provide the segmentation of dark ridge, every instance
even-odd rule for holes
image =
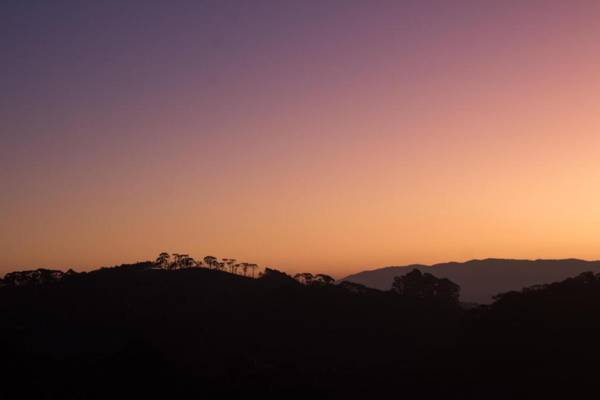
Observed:
[[[543,284],[501,294],[490,306],[460,306],[457,300],[460,287],[450,280],[414,269],[394,280],[392,290],[382,291],[351,282],[331,283],[328,279],[305,273],[297,279],[269,267],[256,279],[218,269],[196,268],[163,269],[152,263],[140,263],[82,273],[64,273],[61,279],[24,285],[6,285],[0,288],[0,343],[5,344],[0,362],[3,377],[2,396],[12,398],[102,399],[107,398],[223,398],[231,397],[290,398],[386,398],[394,396],[429,399],[581,398],[596,391],[595,364],[600,354],[596,341],[600,331],[600,275],[589,272],[553,284]]]

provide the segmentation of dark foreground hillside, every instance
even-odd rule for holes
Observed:
[[[596,341],[600,332],[600,278],[591,273],[556,284],[503,295],[494,305],[469,311],[462,310],[457,303],[433,297],[411,296],[411,292],[382,292],[351,284],[306,286],[273,270],[256,280],[219,271],[196,268],[167,271],[140,265],[69,275],[56,282],[0,288],[0,306],[3,380],[1,394],[6,398],[222,398],[228,395],[247,398],[364,398],[391,397],[500,399],[523,397],[579,396],[599,392],[595,378],[600,354]]]

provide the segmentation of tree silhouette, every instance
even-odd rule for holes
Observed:
[[[181,263],[181,260],[187,255],[177,253],[173,253],[173,260],[171,264],[170,264],[168,268],[171,269],[176,269],[180,267]]]
[[[162,268],[166,268],[169,266],[170,258],[171,258],[168,252],[161,252],[155,261],[155,264]]]
[[[216,257],[212,256],[205,256],[203,259],[208,268],[216,268],[216,264],[218,261]]]
[[[229,269],[229,272],[234,273],[234,265],[237,260],[236,259],[228,258],[223,258],[222,261],[226,264]]]
[[[313,282],[314,277],[313,276],[311,273],[303,272],[305,273],[299,273],[295,275],[294,276],[295,279],[302,283],[306,285],[311,285]]]
[[[188,267],[192,265],[193,263],[193,259],[187,254],[174,254],[175,261],[174,264],[173,268],[175,268],[179,269]]]
[[[191,268],[195,266],[196,264],[195,260],[191,257],[187,255],[184,255],[180,261],[180,268]]]
[[[447,279],[441,279],[436,277],[429,273],[423,273],[417,269],[414,269],[405,275],[394,278],[392,290],[401,295],[408,297],[422,299],[432,299],[441,300],[453,303],[457,303],[459,298],[460,286]]]
[[[3,280],[3,283],[8,286],[18,286],[41,285],[60,281],[64,275],[63,271],[43,269],[36,269],[38,270],[22,271],[17,271],[6,274]]]
[[[283,272],[267,267],[266,266],[263,273],[260,274],[259,280],[267,283],[272,286],[277,287],[295,287],[301,284],[297,280]]]
[[[322,285],[330,285],[334,283],[335,279],[328,275],[324,274],[318,274],[314,276],[313,282]]]
[[[251,277],[254,278],[255,270],[257,269],[258,265],[253,263],[249,263],[251,264],[248,264],[248,268],[250,269],[251,273]]]

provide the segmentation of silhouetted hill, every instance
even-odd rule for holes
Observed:
[[[428,399],[584,398],[597,392],[594,366],[600,356],[596,340],[600,332],[600,274],[587,273],[559,282],[501,294],[493,304],[466,310],[457,306],[455,295],[458,288],[453,282],[414,272],[397,281],[393,291],[381,291],[353,283],[306,285],[279,271],[268,269],[257,279],[206,268],[159,269],[151,262],[85,272],[60,275],[51,270],[27,271],[21,276],[36,278],[26,284],[8,284],[0,288],[0,342],[3,346],[0,364],[3,381],[0,398],[99,398],[254,398],[371,398],[404,397]]]
[[[447,278],[461,286],[461,302],[490,303],[494,295],[512,290],[518,290],[531,285],[555,282],[574,276],[586,271],[593,271],[600,272],[600,261],[586,261],[574,259],[554,260],[535,260],[485,259],[483,260],[473,260],[462,263],[453,262],[437,264],[431,266],[421,265],[415,265],[388,267],[362,272],[345,277],[342,280],[358,283],[382,290],[389,290],[395,276],[403,275],[413,269],[428,272],[439,278]]]
[[[411,369],[418,368],[418,355],[435,351],[434,336],[447,331],[442,341],[452,341],[458,310],[453,306],[401,298],[397,295],[374,290],[358,293],[343,286],[323,285],[305,286],[286,274],[267,269],[259,280],[201,267],[173,270],[155,269],[150,262],[71,275],[57,281],[0,288],[0,319],[5,323],[0,339],[11,344],[3,361],[13,380],[23,377],[36,377],[36,385],[19,386],[33,397],[42,397],[43,391],[68,390],[59,397],[78,397],[90,385],[95,386],[94,398],[115,397],[105,391],[123,378],[120,373],[131,374],[132,383],[143,379],[138,372],[148,373],[148,368],[191,380],[180,384],[185,392],[211,396],[236,393],[241,388],[251,392],[255,384],[259,393],[283,393],[293,387],[298,396],[308,391],[315,394],[331,388],[332,370],[336,379],[361,374],[366,365],[388,368],[388,360],[381,354],[402,352]],[[158,392],[173,384],[170,377],[163,380],[152,380],[140,388]],[[413,350],[410,354],[394,347],[399,342],[411,341]],[[69,386],[55,385],[63,376],[71,376]],[[99,375],[107,381],[99,385],[94,379]]]

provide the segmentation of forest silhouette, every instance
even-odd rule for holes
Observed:
[[[250,398],[359,398],[396,397],[478,399],[580,397],[597,391],[596,368],[600,353],[596,342],[600,331],[600,274],[587,272],[559,282],[498,294],[491,305],[467,306],[460,302],[460,288],[456,283],[416,269],[395,278],[391,289],[385,291],[346,281],[338,282],[326,274],[301,273],[293,276],[269,267],[258,273],[258,265],[208,256],[197,261],[188,255],[161,253],[155,261],[100,269],[89,272],[41,270],[8,273],[0,282],[0,338],[4,346],[2,358],[2,395],[6,398],[223,398],[227,396]]]

